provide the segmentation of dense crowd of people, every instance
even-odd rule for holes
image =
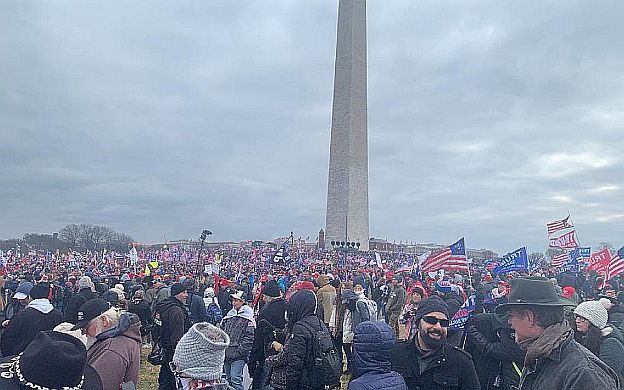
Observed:
[[[417,268],[404,269],[405,254],[385,254],[382,263],[365,256],[303,249],[291,260],[274,264],[266,250],[248,247],[207,251],[200,263],[185,251],[171,248],[141,255],[137,264],[123,259],[85,254],[68,257],[15,256],[5,263],[0,304],[4,314],[0,347],[8,374],[3,378],[30,388],[56,388],[126,390],[138,387],[142,347],[149,353],[148,361],[160,366],[159,389],[243,389],[245,371],[252,377],[251,389],[317,390],[347,385],[350,390],[373,389],[619,389],[624,371],[624,292],[618,277],[606,281],[594,274],[562,272],[544,265],[529,272],[494,275],[482,264],[473,265],[472,273],[442,272],[422,275]],[[42,358],[34,352],[43,345],[54,351],[59,369],[29,374],[25,368]],[[64,372],[74,363],[77,376]]]

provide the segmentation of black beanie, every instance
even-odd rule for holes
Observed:
[[[436,296],[432,296],[424,299],[419,303],[414,318],[416,322],[426,315],[433,312],[439,312],[444,313],[450,320],[449,308],[447,304],[443,300]]]
[[[37,299],[48,298],[49,294],[49,286],[45,284],[36,284],[36,285],[32,287],[29,294],[32,299]]]
[[[187,290],[183,284],[181,283],[174,283],[170,288],[171,296],[175,297],[177,295]]]
[[[262,290],[262,294],[266,295],[270,297],[279,297],[281,292],[278,283],[274,280],[268,280]]]

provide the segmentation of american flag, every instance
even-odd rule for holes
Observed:
[[[465,250],[464,239],[462,238],[450,246],[443,249],[429,256],[422,266],[422,272],[434,272],[442,269],[452,271],[468,271],[468,264]]]
[[[548,235],[550,235],[553,233],[564,229],[573,227],[573,225],[569,222],[570,216],[568,215],[569,216],[562,220],[557,220],[547,224]]]
[[[568,261],[569,257],[568,252],[564,252],[564,253],[556,255],[552,258],[551,262],[553,267],[560,267],[565,264]]]
[[[608,279],[618,275],[624,271],[624,247],[620,248],[612,258],[609,264],[608,273]]]

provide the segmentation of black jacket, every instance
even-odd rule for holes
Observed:
[[[155,309],[155,318],[160,320],[162,324],[162,331],[160,341],[161,347],[165,348],[167,352],[167,356],[172,358],[178,342],[190,327],[190,322],[187,308],[175,297],[170,297],[157,305]],[[166,359],[170,361],[172,359]]]
[[[149,303],[142,299],[134,300],[130,301],[128,308],[128,312],[136,314],[139,318],[142,325],[147,325],[152,323],[152,314],[151,309]]]
[[[286,380],[286,390],[300,390],[313,389],[311,383],[311,369],[314,360],[313,345],[313,340],[314,336],[311,330],[316,332],[322,329],[328,332],[322,320],[316,314],[317,300],[315,294],[309,290],[299,290],[289,301],[287,307],[288,317],[290,322],[287,326],[290,335],[288,343],[287,355]]]
[[[467,352],[446,343],[436,352],[433,359],[421,375],[419,366],[420,352],[416,346],[417,336],[408,341],[399,342],[393,351],[392,358],[392,370],[396,371],[402,376],[410,390],[477,390],[481,389],[474,365],[470,356]]]
[[[51,330],[63,321],[63,315],[59,310],[53,309],[50,313],[45,314],[36,309],[31,307],[27,307],[15,315],[10,321],[8,326],[2,335],[0,342],[1,353],[4,357],[18,354],[24,351],[28,345],[40,331]]]
[[[256,320],[257,324],[257,328],[254,334],[254,340],[248,364],[251,372],[254,367],[265,360],[268,344],[275,340],[275,332],[283,329],[286,324],[285,316],[286,308],[286,301],[282,298],[277,298],[264,305],[258,315]],[[253,376],[255,373],[249,373]]]
[[[74,324],[78,321],[78,312],[81,306],[89,300],[97,298],[96,294],[92,292],[90,288],[83,288],[76,294],[72,296],[65,310],[65,321]]]
[[[471,355],[480,381],[482,390],[499,389],[507,390],[518,385],[524,361],[525,352],[520,349],[515,342],[512,329],[506,323],[502,321],[493,313],[483,313],[469,319],[465,327],[467,340],[466,349]],[[495,387],[494,383],[500,383],[499,387]]]

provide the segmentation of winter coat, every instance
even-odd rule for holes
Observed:
[[[152,323],[152,313],[149,305],[144,299],[135,300],[131,301],[128,308],[128,312],[136,314],[139,318],[142,325],[147,325]]]
[[[78,312],[81,306],[88,301],[97,298],[96,294],[92,292],[90,288],[83,288],[76,294],[71,298],[65,310],[65,322],[76,324],[78,320]]]
[[[406,296],[406,292],[402,285],[398,284],[390,293],[385,308],[387,313],[394,313],[399,314],[403,308],[405,302]]]
[[[470,355],[465,351],[446,343],[433,353],[431,361],[421,374],[420,367],[421,354],[415,343],[419,338],[415,337],[408,341],[397,343],[392,355],[392,369],[396,371],[402,376],[410,390],[481,390],[480,384]],[[543,390],[550,389],[544,386]]]
[[[0,340],[0,349],[4,357],[9,356],[16,355],[24,351],[28,345],[40,331],[51,330],[63,321],[63,314],[52,306],[47,299],[35,299],[26,308],[18,312],[9,322],[8,326],[4,331]]]
[[[313,345],[314,332],[321,330],[328,331],[323,323],[316,315],[316,297],[314,293],[309,290],[299,290],[291,299],[288,303],[287,308],[289,322],[288,326],[290,337],[288,341],[286,377],[286,389],[291,390],[302,390],[313,389],[311,383],[311,368],[314,360]]]
[[[386,324],[382,322],[372,322],[368,321],[362,323],[356,328],[353,343],[353,377],[347,389],[352,390],[408,390],[407,385],[401,376],[397,373],[391,370],[391,359],[392,351],[396,343],[393,330]]]
[[[138,316],[130,313],[122,313],[119,319],[119,323],[113,328],[103,332],[96,336],[96,342],[91,346],[87,352],[87,364],[91,365],[98,373],[103,382],[103,390],[119,390],[121,383],[132,382],[137,386],[140,366],[141,350],[140,345],[141,341],[140,328],[141,324]]]
[[[151,304],[152,312],[154,312],[156,306],[163,302],[169,298],[171,297],[171,292],[169,287],[164,286],[157,290],[157,291],[153,299]]]
[[[607,365],[589,351],[574,340],[571,334],[559,347],[554,349],[548,356],[538,359],[534,368],[524,367],[518,390],[543,390],[550,389],[583,390],[597,389],[604,390],[614,390],[620,388],[620,381],[616,373]]]
[[[350,290],[345,290],[342,295],[342,299],[347,300],[347,307],[351,314],[351,322],[350,331],[354,332],[357,326],[362,322],[371,320],[369,311],[368,310],[368,306],[365,300],[363,294],[359,295]]]
[[[238,310],[232,308],[223,319],[221,323],[221,328],[230,338],[230,344],[226,350],[225,355],[225,361],[248,360],[254,340],[254,333],[256,325],[253,316],[253,310],[248,305],[244,305]]]
[[[317,285],[320,287],[316,294],[319,303],[323,308],[323,322],[328,325],[330,322],[333,309],[333,304],[335,300],[336,296],[336,288],[329,284],[329,278],[325,275],[320,275],[316,280]]]
[[[190,323],[187,309],[176,297],[169,297],[155,307],[155,316],[159,318],[162,324],[162,332],[159,343],[161,347],[166,349],[167,360],[170,361],[173,356],[177,344],[186,331],[190,328]]]
[[[598,357],[618,374],[624,375],[624,338],[619,330],[614,327],[608,327],[602,330],[604,335],[601,342]]]
[[[624,332],[624,308],[619,304],[615,304],[612,308],[608,310],[608,323],[613,325],[619,329],[619,330]]]
[[[524,362],[525,353],[516,344],[510,327],[493,313],[483,313],[471,318],[467,321],[465,327],[467,340],[466,349],[472,356],[476,371],[480,381],[482,390],[498,389],[509,390],[514,386],[518,385],[520,375]],[[495,382],[501,383],[499,387],[494,387]]]
[[[464,299],[461,298],[459,294],[453,291],[444,295],[442,299],[447,305],[449,308],[450,319],[454,316],[464,303]]]
[[[276,330],[282,330],[286,324],[285,314],[286,310],[286,301],[282,298],[276,298],[263,306],[257,317],[257,327],[254,334],[254,339],[248,365],[251,370],[260,367],[266,356],[266,351],[269,343],[275,340],[274,334]]]
[[[207,309],[202,297],[193,293],[189,292],[187,300],[185,305],[189,308],[190,314],[189,320],[190,318],[191,325],[201,322],[207,322],[208,318]]]

